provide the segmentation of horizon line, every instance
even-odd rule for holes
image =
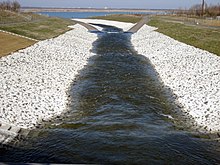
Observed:
[[[70,9],[68,10],[72,9],[77,10],[78,8],[78,10],[82,9],[91,10],[186,10],[188,9],[174,8],[176,9],[166,8],[147,8],[149,9],[143,8],[116,8],[108,7],[110,8],[106,7],[99,8],[87,7],[35,7],[23,6],[25,7],[21,7],[21,9]]]

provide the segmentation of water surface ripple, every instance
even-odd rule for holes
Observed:
[[[134,164],[216,164],[220,162],[219,153],[214,144],[203,139],[193,137],[189,132],[175,129],[173,123],[166,118],[163,114],[172,114],[170,105],[168,104],[157,75],[150,62],[146,57],[137,54],[133,48],[130,41],[131,34],[127,33],[122,33],[122,30],[114,27],[99,25],[105,28],[103,33],[99,34],[99,38],[94,44],[94,50],[97,55],[89,59],[89,63],[80,73],[77,79],[70,88],[71,102],[70,111],[66,116],[62,123],[56,126],[50,126],[46,128],[33,131],[29,139],[13,149],[1,151],[0,160],[8,162],[27,162],[80,163]]]

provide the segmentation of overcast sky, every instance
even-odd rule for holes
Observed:
[[[115,8],[133,8],[152,9],[163,9],[184,8],[188,8],[193,5],[196,4],[201,3],[202,0],[16,0],[24,7],[77,7],[86,8],[90,7],[95,8],[102,8],[106,7]],[[206,0],[207,4],[220,4],[220,0]],[[5,0],[0,0],[0,2],[3,1]]]

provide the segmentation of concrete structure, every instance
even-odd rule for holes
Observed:
[[[0,123],[0,144],[4,145],[13,144],[15,139],[18,139],[23,138],[27,136],[29,132],[29,130],[18,127],[11,124],[4,123]]]

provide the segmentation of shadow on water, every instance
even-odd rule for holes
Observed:
[[[103,33],[99,33],[99,38],[94,44],[94,51],[97,55],[90,58],[87,66],[81,71],[76,81],[72,85],[70,91],[70,110],[61,124],[37,131],[35,130],[29,140],[12,150],[8,150],[1,153],[0,160],[4,161],[25,162],[43,162],[66,163],[99,163],[122,164],[190,164],[217,164],[220,160],[218,151],[214,149],[214,143],[204,141],[204,139],[195,138],[185,131],[176,129],[172,121],[165,116],[172,115],[172,107],[168,102],[161,83],[156,72],[147,58],[138,54],[133,48],[130,39],[132,34],[126,33],[117,33],[123,30],[103,25],[98,25],[103,27]]]

